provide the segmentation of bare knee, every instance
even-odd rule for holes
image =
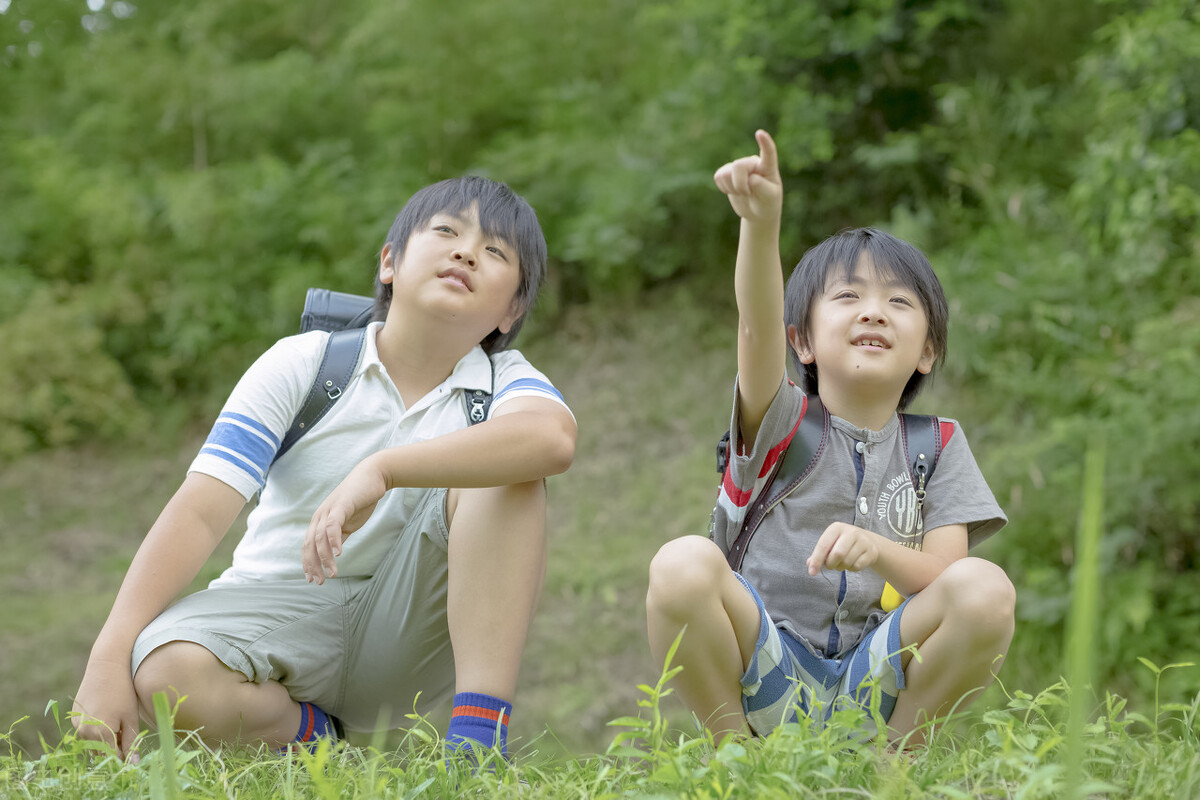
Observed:
[[[938,579],[945,596],[946,615],[960,622],[971,635],[989,639],[998,638],[1009,639],[1013,633],[1015,613],[1015,589],[1005,572],[994,563],[978,558],[964,558],[949,566]]]
[[[648,613],[681,619],[705,603],[719,597],[721,579],[729,570],[723,554],[711,540],[698,536],[686,536],[671,541],[662,546],[650,563],[647,602]]]
[[[158,647],[143,659],[134,676],[134,687],[142,714],[149,719],[154,719],[153,696],[159,692],[164,692],[173,706],[183,697],[203,691],[217,672],[231,672],[213,653],[198,644],[182,641],[173,641]]]

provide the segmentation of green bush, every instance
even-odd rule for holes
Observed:
[[[34,448],[55,447],[95,438],[112,439],[136,434],[148,421],[123,370],[105,351],[103,337],[82,297],[60,301],[44,289],[28,297],[26,309],[0,323],[0,373],[5,376],[9,389],[9,401],[0,406],[0,458],[12,459]]]

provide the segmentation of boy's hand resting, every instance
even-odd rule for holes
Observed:
[[[302,549],[302,565],[307,581],[322,584],[326,577],[337,577],[335,557],[341,554],[343,539],[360,528],[369,519],[377,504],[388,488],[384,476],[380,470],[372,466],[372,459],[367,459],[354,468],[317,509],[310,522]]]
[[[725,164],[714,175],[714,180],[718,188],[727,195],[733,210],[744,220],[754,223],[773,223],[778,224],[782,205],[782,182],[778,166],[777,148],[767,131],[758,130],[755,137],[761,152],[756,156],[747,156]]]
[[[806,563],[810,575],[815,576],[823,569],[858,571],[874,566],[879,557],[879,545],[880,537],[876,534],[848,523],[834,522],[826,529],[818,541]]]
[[[102,741],[115,748],[122,758],[137,757],[132,748],[139,731],[138,702],[130,675],[129,659],[117,662],[94,659],[90,660],[73,704],[71,720],[79,738],[83,740]]]

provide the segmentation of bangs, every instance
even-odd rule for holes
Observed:
[[[840,236],[830,241],[828,250],[811,265],[813,282],[823,292],[834,279],[849,282],[865,277],[862,270],[869,270],[880,283],[900,285],[920,295],[925,306],[929,307],[928,299],[939,290],[931,290],[930,279],[938,283],[926,258],[916,249],[893,237],[871,236]]]

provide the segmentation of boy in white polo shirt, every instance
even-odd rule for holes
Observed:
[[[75,725],[83,738],[103,739],[128,754],[141,716],[153,720],[153,694],[182,697],[175,723],[211,742],[265,743],[273,748],[397,720],[419,699],[419,711],[457,690],[447,740],[451,747],[495,746],[503,751],[521,653],[545,572],[545,477],[565,471],[573,458],[576,429],[573,416],[554,387],[516,351],[507,349],[536,297],[546,264],[546,244],[533,209],[503,184],[468,176],[417,191],[397,217],[379,256],[374,313],[357,366],[339,402],[276,462],[279,445],[314,381],[328,334],[314,331],[280,340],[239,381],[184,481],[142,543],[94,647],[75,701]],[[167,607],[192,579],[254,494],[262,493],[228,569],[206,589]],[[463,391],[495,391],[487,421],[468,426]]]

